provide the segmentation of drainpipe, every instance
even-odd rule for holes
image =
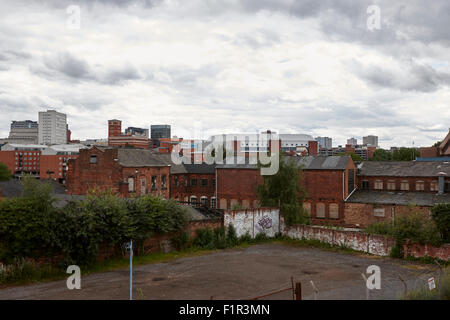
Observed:
[[[342,179],[343,183],[342,182],[343,189],[343,200],[345,200],[345,170],[344,170],[342,175],[343,181]]]
[[[445,172],[439,172],[438,175],[438,194],[440,194],[440,195],[444,193],[444,181],[446,174]]]

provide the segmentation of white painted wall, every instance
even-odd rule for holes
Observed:
[[[262,233],[266,234],[268,237],[272,237],[280,231],[279,226],[280,219],[279,214],[279,209],[275,208],[261,208],[257,209],[237,210],[226,210],[224,216],[224,224],[227,228],[231,223],[235,227],[238,238],[248,232],[253,239],[257,234]]]

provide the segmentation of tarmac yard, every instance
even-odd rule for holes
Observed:
[[[266,293],[291,286],[291,275],[295,282],[301,282],[303,299],[314,299],[312,281],[318,290],[317,299],[328,299],[351,300],[366,299],[366,284],[360,273],[366,274],[367,267],[371,265],[379,266],[381,271],[381,289],[370,290],[370,299],[400,299],[405,287],[399,276],[406,282],[409,290],[427,285],[427,279],[435,274],[437,266],[414,263],[395,259],[361,255],[346,254],[314,248],[297,247],[271,243],[256,245],[242,249],[229,249],[206,255],[178,259],[170,262],[142,265],[134,268],[133,277],[133,299],[214,299],[246,299],[260,296]],[[5,288],[0,290],[0,299],[54,299],[58,300],[83,299],[129,299],[129,269],[86,275],[84,277],[81,269],[81,289],[68,290],[65,280],[57,281],[25,286]],[[293,299],[292,290],[265,297],[264,299]]]

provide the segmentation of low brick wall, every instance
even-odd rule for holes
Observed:
[[[317,240],[334,245],[343,245],[357,251],[359,251],[380,256],[388,256],[395,243],[393,238],[380,235],[371,235],[360,231],[344,230],[338,230],[326,228],[318,226],[298,225],[287,227],[282,222],[282,233],[294,239],[298,239]],[[431,257],[440,259],[446,261],[450,260],[450,244],[446,244],[439,247],[435,247],[427,244],[422,245],[406,241],[403,248],[405,258],[408,256],[413,256],[417,258],[424,257]]]

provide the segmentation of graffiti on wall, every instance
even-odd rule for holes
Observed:
[[[271,228],[272,226],[272,218],[269,216],[265,215],[258,220],[256,225],[255,226],[258,231],[259,232],[263,232],[266,230]]]

